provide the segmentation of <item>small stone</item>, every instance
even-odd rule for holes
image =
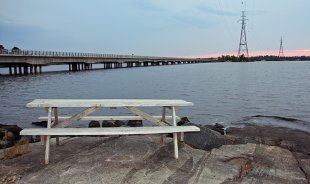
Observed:
[[[176,124],[179,126],[181,126],[187,123],[190,123],[189,119],[186,117],[182,117],[178,123]]]
[[[102,127],[116,127],[116,124],[115,126],[114,121],[112,121],[104,120],[102,123]]]
[[[98,121],[90,121],[88,127],[91,128],[96,127],[100,127],[100,122]]]
[[[143,124],[142,120],[129,120],[127,123],[128,126],[133,127],[139,127],[143,126]]]
[[[125,122],[123,121],[117,120],[113,123],[118,127],[125,125]]]
[[[38,126],[43,127],[47,127],[47,121],[39,121],[37,122],[32,122],[32,124]]]

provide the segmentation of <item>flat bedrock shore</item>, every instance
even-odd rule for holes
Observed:
[[[310,183],[310,147],[309,142],[310,134],[302,131],[285,128],[265,126],[248,125],[243,128],[232,127],[226,130],[227,135],[221,135],[219,127],[201,126],[200,133],[185,133],[185,143],[180,143],[179,150],[179,159],[174,159],[172,140],[169,136],[165,138],[165,143],[161,143],[159,135],[116,136],[108,137],[80,137],[62,138],[61,145],[57,147],[52,139],[50,164],[44,166],[44,157],[45,147],[37,143],[29,144],[31,152],[13,159],[0,161],[0,178],[2,183],[132,183],[295,183]],[[187,121],[184,125],[192,124]]]

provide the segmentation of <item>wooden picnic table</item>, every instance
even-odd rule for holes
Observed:
[[[45,143],[46,147],[45,156],[45,163],[48,164],[50,151],[50,135],[113,135],[136,134],[166,133],[168,132],[173,133],[174,151],[174,157],[178,158],[177,132],[195,131],[199,131],[199,128],[193,126],[189,127],[177,127],[176,120],[176,107],[187,106],[192,106],[194,103],[181,100],[170,100],[148,99],[36,99],[26,105],[29,107],[39,107],[47,109],[47,129],[25,129],[20,133],[23,135],[38,135],[45,136]],[[131,112],[136,116],[112,116],[114,117],[109,116],[110,119],[141,119],[149,121],[161,127],[142,127],[133,129],[132,127],[106,128],[97,129],[65,128],[76,121],[85,119],[89,120],[92,119],[105,119],[104,116],[92,116],[92,118],[88,115],[102,108],[125,108]],[[70,107],[85,108],[84,110],[71,116],[62,117],[58,116],[58,108],[68,108]],[[149,114],[140,109],[140,107],[162,107],[162,113],[161,118]],[[167,121],[167,109],[171,110],[172,117],[171,115],[172,122]],[[57,144],[58,146],[60,140],[56,139]],[[184,139],[182,135],[180,139]]]

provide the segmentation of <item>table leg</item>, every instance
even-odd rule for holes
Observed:
[[[180,135],[180,141],[183,142],[184,142],[184,132],[181,132]]]
[[[53,108],[54,118],[54,126],[58,124],[58,111],[57,107],[55,107]],[[56,136],[56,145],[59,146],[59,136]]]
[[[174,156],[177,160],[178,158],[178,146],[177,133],[173,133],[173,137],[174,149]],[[176,110],[174,106],[172,108],[172,120],[173,126],[176,126]]]
[[[165,122],[166,120],[166,107],[163,107],[162,112],[162,117],[161,121]],[[164,142],[164,136],[162,133],[161,138],[161,140],[160,141],[162,145]]]
[[[50,135],[46,136],[46,144],[45,159],[45,164],[48,164],[49,163],[50,147],[50,136],[48,136]],[[47,128],[51,128],[52,116],[52,107],[49,107],[48,110],[48,117]]]

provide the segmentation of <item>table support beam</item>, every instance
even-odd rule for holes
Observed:
[[[57,128],[63,128],[68,126],[74,122],[79,120],[84,117],[98,110],[100,108],[98,107],[90,107],[81,112],[72,116],[72,117],[63,121],[64,122],[59,122],[58,124],[53,127]]]
[[[167,124],[166,123],[161,121],[162,120],[159,120],[148,114],[139,109],[140,108],[129,106],[131,107],[126,107],[128,110],[137,115],[140,116],[146,120],[151,122],[157,125],[162,126],[167,126]]]

